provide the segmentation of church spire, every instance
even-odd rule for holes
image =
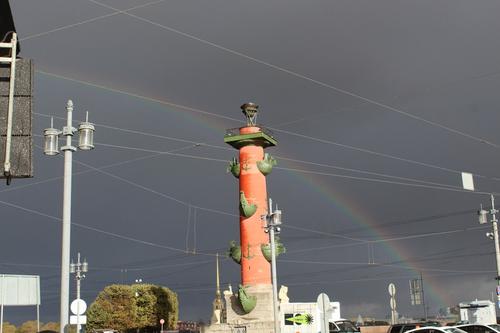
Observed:
[[[220,297],[221,296],[220,287],[220,283],[219,266],[219,255],[217,252],[216,257],[216,297]]]

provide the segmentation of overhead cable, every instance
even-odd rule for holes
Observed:
[[[424,118],[399,109],[377,101],[373,99],[362,96],[358,94],[312,78],[310,77],[271,63],[248,55],[238,51],[225,47],[221,45],[171,27],[128,12],[123,12],[124,15],[132,17],[155,26],[177,34],[221,50],[243,58],[290,75],[310,82],[337,92],[363,101],[368,103],[424,123],[469,139],[477,142],[486,144],[497,149],[500,148],[500,145],[487,140],[450,127]],[[87,0],[104,7],[117,11],[119,10],[111,6],[95,0]]]

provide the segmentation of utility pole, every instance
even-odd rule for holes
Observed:
[[[423,306],[425,321],[428,319],[427,306],[425,302],[424,289],[422,272],[420,275],[418,278],[412,279],[409,281],[410,285],[410,292],[411,304],[414,305],[421,305]]]
[[[496,289],[498,307],[500,308],[500,250],[498,232],[498,227],[497,222],[496,215],[499,211],[495,209],[495,199],[492,193],[490,196],[491,204],[491,208],[489,212],[481,207],[478,213],[478,219],[480,224],[486,224],[488,221],[487,215],[491,214],[492,232],[487,232],[486,235],[489,238],[494,240],[497,273],[495,279],[497,283],[497,291]]]
[[[81,287],[81,280],[85,278],[86,277],[84,273],[88,272],[88,263],[85,259],[83,262],[80,262],[80,253],[78,253],[77,258],[77,263],[75,264],[72,262],[70,265],[70,273],[71,273],[75,274],[76,284],[76,293],[77,291],[76,299],[78,300],[77,307],[77,326],[76,333],[80,333],[81,326],[80,323],[80,310],[79,306],[80,304],[79,300],[81,299],[80,295],[81,295],[80,291]]]
[[[59,136],[62,135],[66,137],[66,145],[60,148],[64,153],[64,182],[62,232],[61,277],[60,298],[60,333],[65,333],[67,328],[69,317],[69,310],[70,250],[71,228],[71,208],[72,174],[72,153],[77,151],[76,147],[72,146],[72,137],[78,131],[79,135],[79,141],[78,148],[81,150],[90,150],[94,148],[93,141],[93,135],[95,130],[94,125],[88,122],[88,112],[87,115],[87,121],[80,123],[78,130],[72,126],[73,102],[69,99],[66,106],[67,116],[67,123],[61,132],[53,127],[53,120],[51,120],[51,128],[44,129],[44,136],[45,140],[44,147],[44,154],[51,156],[59,154]]]
[[[424,309],[424,313],[425,321],[429,320],[428,319],[428,311],[427,306],[425,300],[425,296],[423,280],[423,276],[421,272],[420,273],[420,280],[421,290],[422,302]]]
[[[280,321],[278,305],[277,292],[277,280],[276,259],[275,238],[275,234],[279,234],[281,229],[280,226],[282,224],[281,217],[282,211],[277,209],[273,211],[272,204],[272,200],[270,197],[268,207],[269,210],[268,215],[265,216],[267,223],[265,230],[266,233],[269,233],[270,238],[271,256],[272,260],[271,261],[272,285],[273,285],[273,309],[274,315],[275,333],[280,333]]]

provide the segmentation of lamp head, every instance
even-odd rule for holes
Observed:
[[[274,225],[280,225],[282,222],[282,214],[281,210],[276,210],[272,213],[271,218]]]
[[[80,124],[78,129],[79,135],[79,144],[78,146],[80,150],[90,150],[94,149],[93,136],[94,138],[95,127],[92,123],[88,122],[88,113],[87,111],[86,117],[86,121],[81,123]]]
[[[44,130],[44,154],[46,155],[53,156],[59,154],[59,146],[58,139],[59,141],[59,136],[61,133],[60,131],[54,128],[53,129],[52,120],[51,122],[51,127]]]
[[[487,217],[488,213],[489,212],[485,210],[481,208],[477,213],[478,215],[478,220],[480,224],[486,224],[488,221]]]

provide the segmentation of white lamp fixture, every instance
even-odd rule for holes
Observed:
[[[53,156],[59,154],[59,136],[62,132],[58,130],[54,128],[53,127],[53,118],[51,118],[51,127],[44,130],[44,136],[45,140],[44,145],[44,154],[46,155]]]
[[[484,224],[488,223],[488,221],[487,217],[488,211],[484,210],[481,204],[481,208],[478,212],[478,220],[480,224]]]
[[[78,146],[80,150],[90,150],[94,149],[93,139],[95,128],[93,124],[89,122],[88,121],[88,111],[86,114],[86,121],[81,123],[80,123],[78,131],[79,133],[79,144]]]

